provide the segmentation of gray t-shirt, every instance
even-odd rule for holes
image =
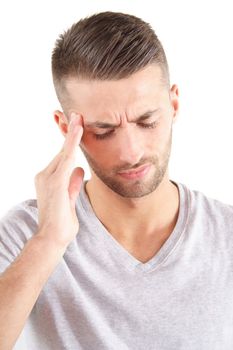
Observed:
[[[33,309],[14,350],[59,350],[63,349],[76,350],[198,350],[233,350],[233,206],[221,202],[207,197],[201,192],[190,190],[183,184],[173,181],[179,188],[180,202],[179,215],[175,228],[168,239],[157,253],[145,264],[135,258],[118,243],[95,216],[83,186],[77,201],[77,213],[80,224],[80,231],[68,247],[63,257],[44,287]],[[27,200],[13,207],[0,221],[0,271],[4,270],[19,254],[27,240],[37,231],[37,200]]]

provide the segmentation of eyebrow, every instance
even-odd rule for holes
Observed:
[[[97,121],[95,122],[89,123],[85,123],[85,126],[89,128],[101,128],[105,129],[110,128],[116,128],[120,126],[118,124],[114,124],[103,122]],[[137,119],[130,121],[132,123],[136,123],[141,122],[145,120],[150,118],[153,114],[159,110],[160,109],[156,109],[154,110],[145,112],[145,113],[137,118]]]

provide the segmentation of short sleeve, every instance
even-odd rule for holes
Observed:
[[[34,199],[29,199],[16,205],[9,210],[0,220],[0,274],[14,261],[21,251],[26,243],[36,232],[38,228],[38,216],[37,201]]]

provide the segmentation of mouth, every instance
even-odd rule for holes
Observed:
[[[150,164],[145,164],[147,165],[144,165],[135,169],[129,170],[118,172],[119,175],[124,178],[129,179],[136,179],[141,178],[145,176],[149,170],[151,166]]]

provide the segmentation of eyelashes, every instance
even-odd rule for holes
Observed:
[[[115,129],[111,130],[105,133],[101,134],[93,134],[94,138],[98,140],[101,140],[106,139],[113,136],[115,130],[113,130]],[[148,129],[152,129],[156,127],[157,126],[157,122],[155,121],[156,122],[148,123],[138,123],[138,125],[142,128]]]
[[[115,130],[112,130],[108,132],[103,134],[93,134],[94,138],[98,140],[106,139],[107,138],[111,136],[112,136],[112,135],[114,131]]]

